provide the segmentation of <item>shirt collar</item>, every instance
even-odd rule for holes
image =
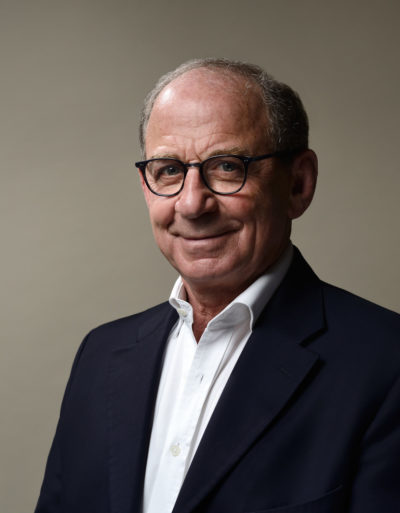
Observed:
[[[249,319],[250,329],[252,329],[260,314],[276,290],[283,279],[290,265],[293,255],[293,247],[290,241],[288,246],[276,263],[272,266],[229,304],[216,316],[209,323],[209,328],[219,327],[222,323],[223,327],[233,326],[245,321],[246,317]],[[170,304],[175,308],[181,320],[191,325],[193,321],[193,313],[191,305],[187,301],[187,297],[181,276],[179,276],[174,285],[169,300]]]

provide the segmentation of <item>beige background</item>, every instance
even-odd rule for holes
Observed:
[[[159,75],[191,57],[224,56],[256,62],[299,91],[310,115],[312,145],[320,158],[320,177],[316,200],[303,218],[295,224],[293,237],[320,276],[392,309],[400,310],[398,293],[400,252],[398,235],[400,82],[399,65],[400,32],[398,26],[400,10],[398,1],[248,0],[196,1],[52,0],[0,1],[0,113],[1,333],[0,512],[7,513],[33,511],[64,388],[75,351],[86,332],[97,324],[141,310],[166,298],[175,275],[158,253],[151,236],[147,216],[133,163],[138,156],[137,121],[142,99]]]

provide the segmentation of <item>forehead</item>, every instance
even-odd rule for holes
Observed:
[[[245,137],[245,139],[260,138],[264,140],[268,127],[268,119],[265,105],[258,85],[234,73],[203,69],[196,69],[185,73],[174,80],[163,89],[155,101],[149,120],[146,137],[146,142],[153,141],[158,138],[167,138],[175,135],[199,138],[206,138],[211,134],[238,138]]]

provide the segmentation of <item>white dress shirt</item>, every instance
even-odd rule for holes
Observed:
[[[222,311],[209,322],[198,343],[192,332],[193,314],[192,307],[186,300],[186,293],[180,276],[174,285],[169,301],[179,314],[179,319],[172,330],[167,343],[162,372],[156,402],[145,476],[143,504],[143,513],[171,513],[182,484],[205,430],[228,379],[252,331],[253,326],[259,315],[279,285],[287,271],[291,261],[293,250],[291,243],[278,262],[254,282]]]

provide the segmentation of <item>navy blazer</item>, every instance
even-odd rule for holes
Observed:
[[[400,316],[320,281],[296,250],[292,264],[284,280],[262,313],[230,377],[204,434],[177,499],[173,513],[400,513]],[[83,341],[75,360],[65,394],[55,438],[50,453],[36,513],[140,513],[146,460],[165,343],[178,316],[167,302],[144,312],[104,325],[92,331]]]

